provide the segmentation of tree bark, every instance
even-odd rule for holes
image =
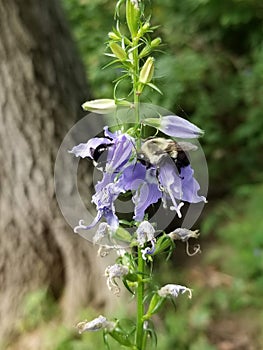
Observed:
[[[54,160],[61,141],[69,128],[80,115],[80,106],[89,96],[83,67],[80,62],[58,2],[54,0],[0,0],[0,130],[0,260],[0,339],[14,332],[22,298],[29,292],[47,285],[61,303],[65,316],[74,323],[73,315],[80,307],[89,303],[94,306],[102,306],[108,298],[100,292],[106,289],[101,278],[103,272],[95,257],[96,252],[90,244],[72,233],[72,229],[67,225],[58,208],[54,194],[53,178]]]

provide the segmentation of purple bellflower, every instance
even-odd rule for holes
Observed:
[[[131,191],[133,195],[132,200],[134,204],[134,214],[133,219],[138,222],[143,222],[146,209],[151,205],[162,199],[163,205],[176,212],[179,217],[182,216],[180,210],[185,201],[191,203],[206,201],[205,197],[197,195],[200,187],[193,175],[194,172],[189,163],[177,168],[175,160],[170,157],[168,153],[156,147],[156,160],[161,153],[161,165],[156,162],[147,164],[141,161],[137,156],[134,138],[127,134],[120,131],[110,132],[106,126],[104,129],[104,137],[90,139],[87,143],[83,143],[76,146],[69,152],[74,154],[76,157],[91,158],[98,169],[102,171],[103,175],[102,180],[95,185],[95,193],[92,198],[92,202],[96,205],[97,214],[92,223],[90,223],[87,227],[81,219],[79,225],[75,227],[74,233],[81,229],[89,229],[93,227],[104,217],[107,223],[111,228],[113,232],[119,227],[119,221],[115,209],[115,202],[121,193]],[[193,124],[177,116],[167,116],[157,120],[160,125],[159,129],[168,134],[167,127],[169,130],[169,135],[176,137],[197,137],[201,135],[202,131]],[[103,154],[104,163],[101,168],[100,158]],[[163,139],[169,142],[174,141]]]

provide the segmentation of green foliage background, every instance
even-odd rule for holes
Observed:
[[[154,92],[147,96],[147,101],[157,104],[191,120],[207,132],[203,142],[208,161],[211,182],[210,195],[224,194],[239,184],[262,180],[262,170],[263,128],[263,4],[261,0],[155,0],[147,1],[153,24],[161,24],[156,35],[161,36],[164,42],[162,48],[163,52],[158,55],[155,83],[164,91],[162,97]],[[87,76],[95,98],[112,97],[112,81],[121,73],[116,69],[101,69],[109,60],[103,55],[108,32],[112,29],[115,1],[103,0],[63,0],[76,39],[87,70]]]
[[[203,251],[201,261],[191,259],[193,266],[181,269],[176,260],[174,265],[162,267],[161,278],[166,279],[176,267],[176,282],[189,285],[194,289],[194,299],[191,303],[182,297],[176,304],[176,310],[169,306],[166,311],[165,324],[160,325],[159,349],[166,350],[173,348],[180,350],[217,350],[215,336],[217,322],[233,316],[241,332],[247,330],[239,323],[242,319],[253,326],[257,334],[253,338],[253,349],[263,349],[263,341],[260,330],[263,323],[262,295],[263,285],[263,221],[262,217],[263,201],[263,163],[262,159],[263,143],[263,0],[147,0],[152,18],[152,24],[161,24],[155,35],[163,38],[162,52],[158,53],[155,83],[163,92],[163,96],[151,91],[145,101],[160,105],[194,122],[207,132],[201,141],[209,164],[210,186],[208,210],[201,224]],[[94,98],[112,98],[112,81],[120,75],[118,69],[100,69],[110,61],[104,55],[108,32],[112,29],[115,0],[62,0],[87,71],[87,76]],[[96,334],[85,334],[79,337],[63,329],[56,329],[56,345],[51,345],[49,349],[86,349],[103,347]],[[202,278],[193,277],[196,272],[204,271]],[[217,283],[209,280],[209,270],[214,271],[211,275]]]

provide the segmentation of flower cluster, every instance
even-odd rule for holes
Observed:
[[[85,225],[81,219],[79,225],[75,227],[75,232],[81,229],[89,229],[95,226],[103,217],[114,232],[119,227],[119,220],[116,214],[115,203],[120,194],[131,191],[134,205],[134,221],[140,222],[144,220],[146,208],[162,199],[163,206],[175,211],[180,218],[181,216],[180,210],[185,202],[194,203],[205,201],[205,197],[197,195],[200,187],[193,176],[194,172],[185,153],[189,150],[195,150],[196,146],[187,142],[177,142],[171,139],[159,138],[153,138],[145,141],[138,151],[135,146],[135,140],[130,134],[119,131],[111,132],[105,126],[104,131],[104,137],[98,137],[91,139],[86,143],[81,143],[70,151],[77,157],[92,159],[95,165],[102,173],[102,180],[95,185],[95,193],[92,198],[92,202],[96,205],[97,214],[92,223]],[[153,126],[172,137],[183,138],[194,138],[202,135],[202,131],[193,124],[177,116],[165,116],[161,118],[148,118],[143,122],[148,125]]]

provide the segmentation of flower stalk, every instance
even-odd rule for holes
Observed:
[[[113,59],[112,63],[122,67],[123,74],[115,83],[113,97],[85,102],[82,106],[84,110],[105,115],[116,112],[119,107],[125,106],[134,110],[134,126],[127,129],[123,126],[113,132],[106,125],[102,136],[93,138],[72,148],[69,152],[80,158],[90,158],[102,177],[95,185],[95,193],[92,197],[92,202],[96,207],[97,214],[91,223],[86,223],[81,219],[73,231],[77,233],[97,227],[97,231],[93,238],[94,245],[99,245],[98,254],[102,257],[113,251],[117,253],[116,263],[107,267],[105,271],[106,285],[112,294],[119,295],[121,291],[121,282],[136,299],[136,316],[128,331],[123,320],[112,321],[101,315],[91,321],[80,322],[77,326],[79,332],[103,330],[105,344],[109,349],[108,335],[121,345],[134,350],[145,350],[150,339],[157,337],[150,321],[153,315],[160,311],[166,299],[177,298],[179,294],[185,294],[192,298],[192,290],[184,286],[170,283],[162,287],[153,284],[152,273],[148,274],[148,264],[152,269],[155,256],[166,253],[169,258],[175,248],[175,241],[180,240],[188,245],[188,240],[199,236],[198,230],[179,228],[169,233],[157,231],[158,222],[151,223],[148,219],[147,209],[159,202],[165,210],[174,212],[180,219],[183,215],[180,210],[185,202],[192,203],[206,202],[206,198],[198,193],[200,188],[189,160],[188,153],[197,150],[197,146],[188,142],[174,140],[173,138],[197,138],[203,135],[203,131],[185,119],[172,115],[155,118],[147,117],[141,121],[140,100],[146,87],[161,92],[153,83],[154,75],[154,59],[152,52],[162,43],[160,38],[151,39],[149,34],[155,29],[144,19],[143,7],[140,0],[119,0],[116,5],[117,25],[108,35],[109,39],[108,47],[111,51],[107,55]],[[134,214],[130,222],[119,218],[115,205],[120,196],[130,196],[134,206]],[[116,94],[120,81],[130,79],[132,90],[126,99],[117,99]],[[119,7],[125,3],[126,21],[130,36],[125,35],[120,31]],[[142,140],[142,133],[148,126],[165,135]]]
[[[141,250],[139,248],[138,251],[138,274],[141,275],[141,280],[140,278],[138,282],[137,293],[137,314],[136,335],[136,342],[137,348],[143,350],[142,346],[143,344],[143,340],[144,336],[143,331],[143,327],[144,321],[143,322],[144,309],[144,305],[143,301],[144,297],[144,283],[143,278],[145,270],[145,262],[142,256]]]

